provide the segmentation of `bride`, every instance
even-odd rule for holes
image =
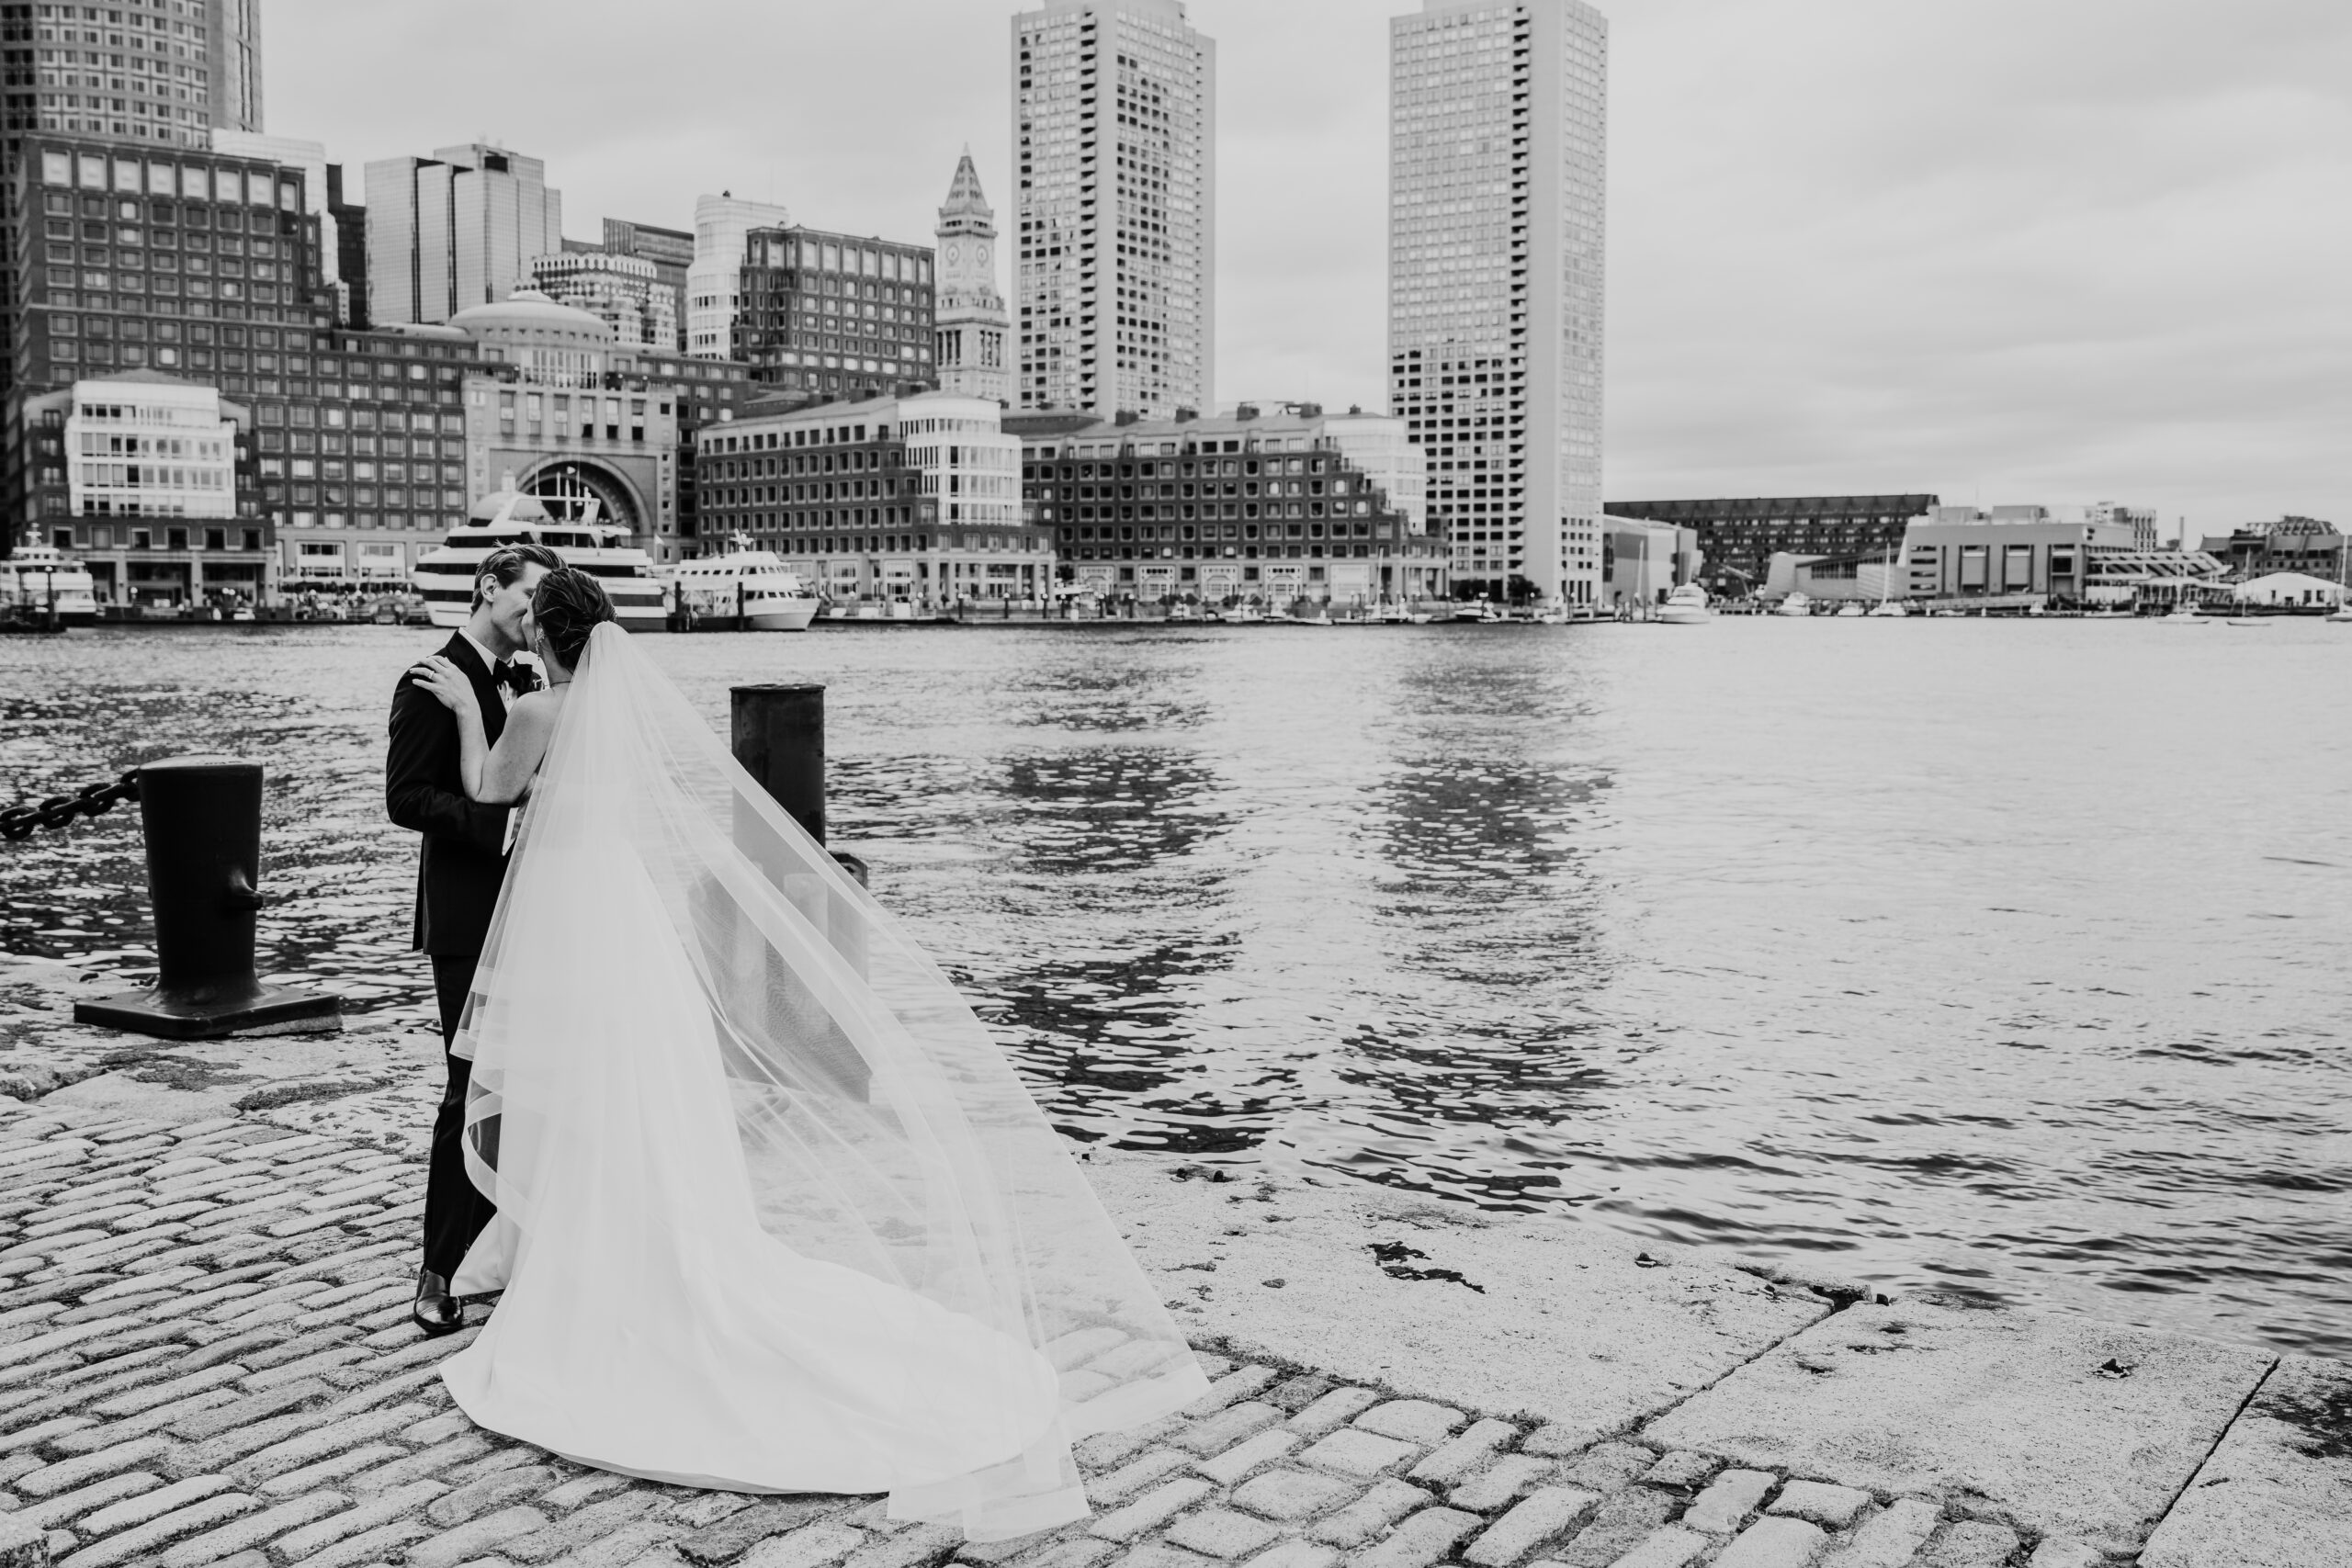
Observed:
[[[455,1280],[460,1292],[504,1292],[477,1341],[443,1364],[447,1386],[474,1422],[604,1470],[693,1485],[749,1492],[888,1493],[893,1517],[955,1520],[977,1540],[1021,1536],[1086,1515],[1072,1442],[1167,1415],[1206,1387],[1179,1332],[1042,1113],[943,973],[756,784],[623,629],[593,577],[564,568],[538,583],[525,633],[549,686],[517,702],[497,746],[486,748],[470,685],[453,667],[419,666],[419,680],[457,713],[469,795],[529,804],[454,1050],[474,1060],[465,1139],[468,1175],[498,1209]]]

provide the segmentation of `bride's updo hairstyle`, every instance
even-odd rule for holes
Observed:
[[[569,669],[577,669],[594,626],[616,619],[610,599],[594,576],[568,566],[548,572],[535,587],[531,606],[534,621],[554,658]]]

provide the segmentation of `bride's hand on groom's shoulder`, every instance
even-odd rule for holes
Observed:
[[[428,691],[446,706],[457,713],[474,708],[479,705],[471,683],[450,660],[436,655],[428,657],[412,667],[411,673],[418,685]]]

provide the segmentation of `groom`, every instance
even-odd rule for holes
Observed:
[[[423,834],[413,936],[414,947],[431,958],[445,1052],[453,1043],[503,879],[508,807],[472,803],[463,791],[457,716],[405,674],[397,686],[390,713],[386,807],[393,823]],[[426,1335],[448,1334],[462,1325],[462,1307],[448,1284],[467,1249],[492,1216],[494,1207],[472,1186],[464,1168],[461,1145],[470,1064],[445,1055],[448,1077],[433,1129],[424,1224],[424,1251],[412,1317]],[[523,622],[538,579],[562,563],[550,548],[529,543],[493,551],[476,576],[469,618],[440,650],[472,683],[489,744],[496,745],[509,702],[536,684],[531,671],[512,661],[523,646]]]

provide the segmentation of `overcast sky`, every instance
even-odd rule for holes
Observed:
[[[2322,0],[1614,0],[1611,19],[1607,494],[1615,499],[1934,490],[1951,502],[2128,501],[2203,530],[2296,511],[2352,527],[2352,3]],[[927,242],[959,152],[969,142],[1001,223],[1010,216],[1008,5],[963,0],[268,0],[265,27],[268,130],[322,141],[345,165],[488,136],[546,160],[572,237],[594,239],[606,214],[687,229],[696,194],[721,190],[779,200],[809,224]],[[1192,19],[1220,45],[1218,397],[1384,403],[1386,17],[1410,6],[1354,0],[1193,0]]]

